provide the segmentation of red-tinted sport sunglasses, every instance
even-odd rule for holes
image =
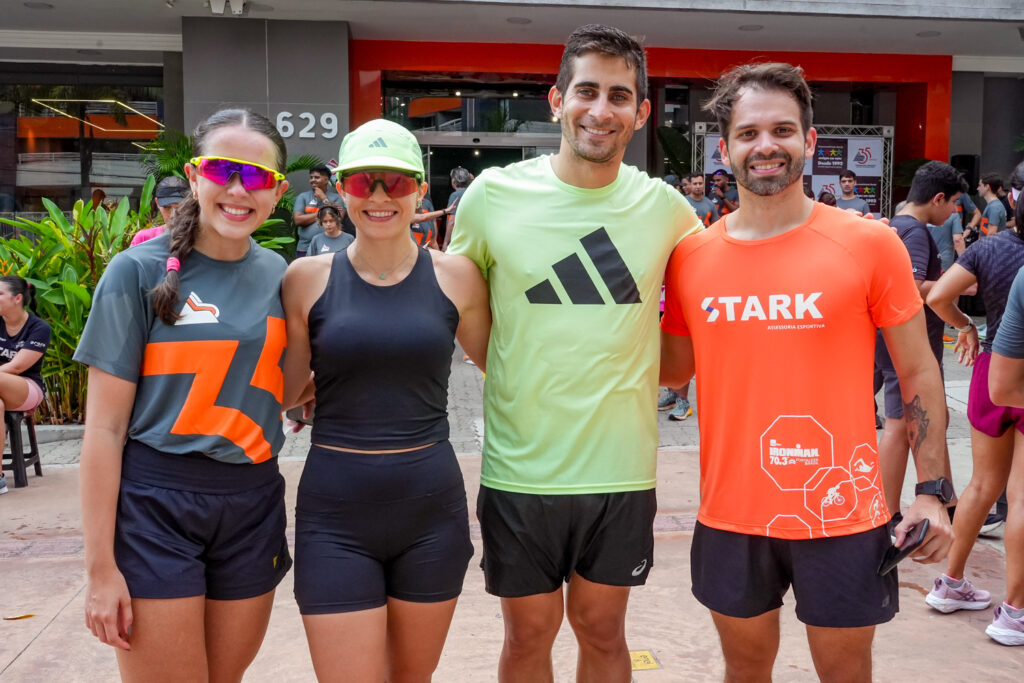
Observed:
[[[382,186],[386,194],[392,197],[403,197],[419,191],[419,182],[417,178],[397,171],[387,171],[379,172],[363,171],[344,176],[338,184],[339,191],[361,198],[369,198],[376,189],[377,183]],[[374,175],[381,176],[374,179]]]
[[[286,176],[278,171],[252,162],[224,157],[202,156],[189,160],[199,175],[221,185],[227,185],[234,174],[238,174],[245,190],[249,191],[274,188],[280,180],[284,180]]]

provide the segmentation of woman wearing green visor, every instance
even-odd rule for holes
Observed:
[[[319,680],[385,681],[427,681],[436,668],[473,549],[469,536],[466,497],[461,472],[448,438],[447,387],[456,339],[483,369],[491,321],[486,286],[476,266],[468,259],[418,247],[409,234],[418,203],[427,190],[421,150],[413,135],[396,123],[374,119],[345,136],[339,152],[339,190],[358,232],[355,241],[341,252],[296,260],[287,270],[282,291],[288,331],[285,401],[296,401],[313,371],[316,399],[312,444],[297,494],[295,590]]]

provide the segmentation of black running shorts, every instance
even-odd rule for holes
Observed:
[[[882,577],[877,572],[883,555],[891,543],[886,526],[853,535],[805,540],[790,540],[743,534],[711,528],[697,522],[691,549],[692,592],[699,602],[711,610],[732,617],[751,618],[778,608],[783,604],[783,596],[792,584],[798,620],[810,626],[849,628],[875,625],[891,620],[899,609],[897,569]]]
[[[286,537],[285,484],[275,459],[254,465],[226,464],[200,454],[165,454],[131,439],[125,447],[115,529],[115,559],[133,598],[166,599],[206,595],[209,599],[234,600],[260,596],[274,589],[291,566]]]
[[[486,591],[501,597],[511,598],[553,592],[575,572],[588,581],[606,585],[623,586],[643,585],[653,564],[653,524],[657,506],[655,490],[595,494],[545,495],[514,493],[481,486],[477,506],[484,548],[481,566],[484,570]]]
[[[413,452],[360,454],[312,446],[299,484],[296,509],[295,596],[302,614],[327,614],[366,610],[385,605],[389,597],[405,601],[429,603],[454,599],[460,594],[470,558],[474,551],[469,535],[467,502],[461,471],[450,442],[444,441]]]

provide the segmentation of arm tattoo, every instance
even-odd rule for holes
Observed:
[[[928,418],[927,411],[923,409],[920,396],[916,394],[911,402],[904,403],[904,411],[909,439],[912,453],[916,456],[917,453],[927,436],[930,419]]]

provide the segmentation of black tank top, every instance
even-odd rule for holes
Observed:
[[[325,291],[309,311],[308,323],[316,392],[316,409],[311,438],[313,443],[362,450],[379,450],[409,448],[448,439],[447,390],[459,314],[453,303],[443,294],[436,278],[430,253],[420,249],[412,271],[398,284],[377,287],[364,281],[355,271],[345,251],[335,253]]]

